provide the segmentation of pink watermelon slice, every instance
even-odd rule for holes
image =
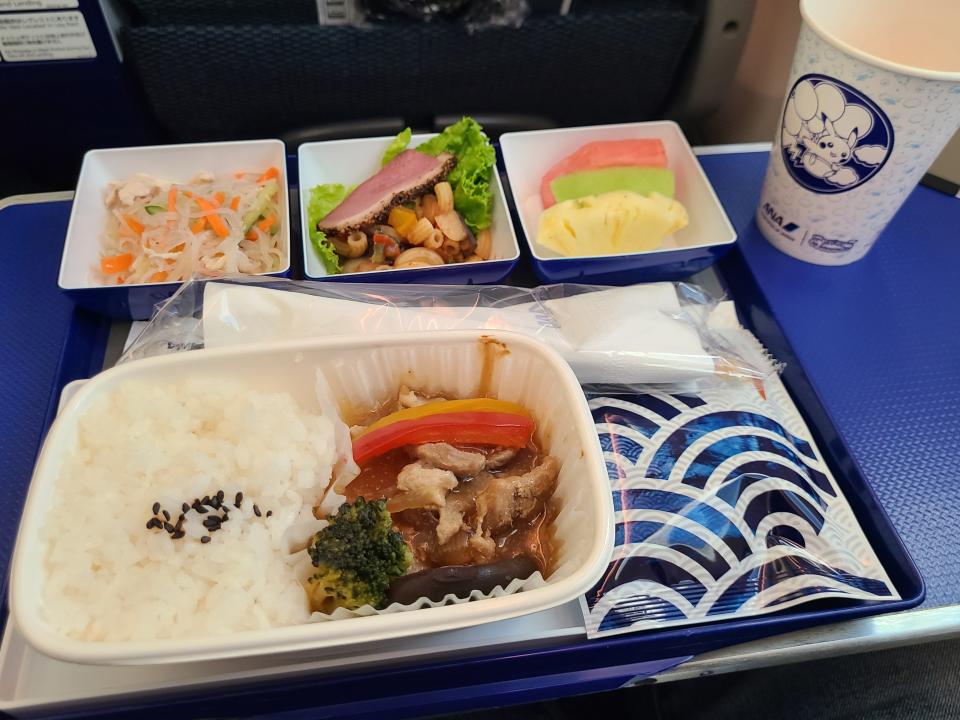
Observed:
[[[572,154],[559,161],[543,177],[541,183],[541,193],[544,209],[552,206],[556,201],[550,183],[557,177],[575,172],[613,167],[667,167],[667,155],[662,141],[658,139],[628,139],[624,140],[596,141],[585,144]]]

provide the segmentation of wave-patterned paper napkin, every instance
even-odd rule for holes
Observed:
[[[658,393],[591,396],[589,402],[604,451],[615,509],[615,547],[606,574],[580,601],[590,637],[766,614],[816,599],[896,600],[898,595],[811,438],[804,423],[777,376],[772,376],[761,390],[746,382],[689,396]]]

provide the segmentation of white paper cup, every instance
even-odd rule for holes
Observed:
[[[803,22],[757,213],[757,223],[762,233],[775,247],[796,258],[821,265],[845,265],[862,258],[960,124],[960,3],[956,0],[800,0]]]

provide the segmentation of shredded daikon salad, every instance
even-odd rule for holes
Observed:
[[[187,182],[180,183],[139,174],[107,187],[105,202],[109,212],[107,228],[102,237],[102,254],[97,272],[98,277],[112,284],[150,283],[183,281],[197,274],[241,273],[250,274],[275,272],[282,268],[285,262],[284,251],[280,245],[282,224],[286,221],[280,209],[279,170],[271,167],[262,172],[239,171],[229,177],[217,177],[202,171]]]

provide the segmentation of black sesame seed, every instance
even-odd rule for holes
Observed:
[[[216,495],[217,499],[218,500],[222,503],[225,497],[225,494],[223,490],[219,490]]]
[[[214,497],[211,502],[210,506],[218,510],[220,509],[222,505],[222,501],[218,497]]]
[[[198,505],[194,507],[194,510],[199,514],[205,514],[209,511],[203,506],[198,504]]]
[[[162,513],[165,519],[165,520],[169,521],[171,520],[171,516],[168,510],[163,510]]]
[[[184,514],[188,512],[191,506],[185,502],[181,505],[181,510]]]
[[[209,505],[211,501],[211,499],[209,495],[205,495],[201,501],[199,502],[204,505]]]
[[[267,519],[268,518],[272,516],[272,510],[268,510],[266,514]]]
[[[157,515],[160,511],[160,507],[161,507],[159,502],[155,502],[152,507],[152,511],[154,515]]]
[[[205,544],[210,542],[212,537],[205,535],[200,538],[201,543]]]
[[[183,515],[180,515],[180,516],[177,521],[175,527],[176,532],[180,532],[184,523],[185,519]]]
[[[207,518],[203,521],[203,524],[206,528],[211,529],[217,528],[220,526],[221,522],[220,518],[216,516],[212,516]]]
[[[261,517],[261,511],[258,505],[254,504],[253,506],[253,510],[256,517]]]
[[[225,513],[222,517],[221,515],[221,521],[223,522],[227,522],[229,519],[229,515]]]
[[[183,538],[186,534],[182,531],[178,530],[172,534],[171,539],[175,540]]]
[[[243,493],[241,492],[237,492],[235,498],[234,505],[236,508],[240,508],[243,498]]]
[[[164,522],[163,527],[167,532],[171,534],[175,532],[175,528],[172,524],[168,522]]]
[[[155,518],[152,518],[146,522],[146,529],[150,530],[153,529],[154,525]]]

